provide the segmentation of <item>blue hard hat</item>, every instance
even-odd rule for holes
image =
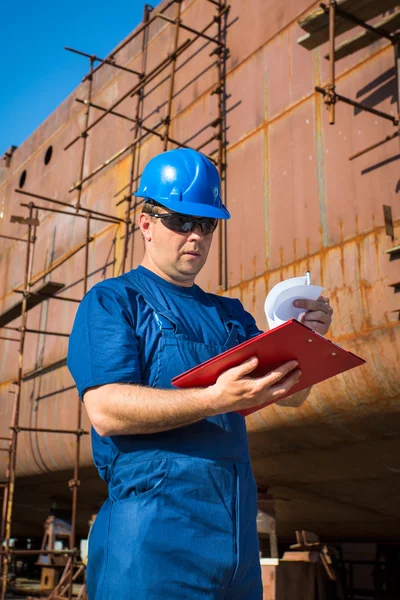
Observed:
[[[134,195],[148,200],[153,200],[173,211],[189,215],[222,219],[230,219],[230,214],[222,202],[221,197],[220,177],[217,168],[205,155],[193,149],[182,148],[168,151],[155,156],[147,163],[142,174],[139,189]]]

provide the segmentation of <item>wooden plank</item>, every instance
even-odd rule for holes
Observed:
[[[312,531],[302,530],[301,533],[302,540],[304,545],[319,544],[320,542],[318,535]]]
[[[388,254],[396,253],[400,253],[400,245],[399,245],[386,250],[384,252]]]
[[[328,41],[329,37],[329,15],[321,8],[299,20],[299,24],[308,34],[297,40],[300,45],[309,50],[313,49]],[[361,0],[338,0],[337,6],[355,16],[365,22],[386,12],[400,6],[400,0]],[[337,15],[335,22],[335,32],[337,36],[350,30],[358,25]]]
[[[315,563],[320,562],[320,557],[318,551],[310,550],[312,551],[288,551],[284,552],[283,557],[279,560],[282,561],[306,562]]]
[[[389,255],[390,259],[390,261],[399,260],[400,258],[400,246],[396,246],[384,251],[385,253]]]
[[[47,282],[40,288],[34,292],[30,292],[27,301],[27,310],[29,310],[41,303],[62,289],[65,284],[54,282]],[[0,316],[0,328],[22,315],[22,300],[12,306]]]
[[[369,20],[399,6],[399,0],[337,0],[336,4],[338,8],[347,12],[365,21]],[[308,33],[315,33],[328,27],[329,15],[320,7],[301,18],[298,22],[301,28]],[[323,3],[329,6],[329,0],[325,0]],[[350,28],[355,27],[355,24],[350,24]],[[341,18],[337,17],[338,21]]]
[[[335,52],[335,60],[339,60],[348,56],[359,50],[368,46],[377,41],[379,37],[366,30],[364,32],[344,42],[336,47]],[[400,29],[400,10],[373,24],[374,27],[381,27],[388,33],[392,33]],[[325,58],[329,60],[329,53],[325,54]]]

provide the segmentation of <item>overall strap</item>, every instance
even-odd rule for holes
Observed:
[[[166,305],[161,303],[155,296],[153,291],[147,281],[145,277],[140,277],[135,270],[132,270],[128,273],[122,275],[127,285],[135,290],[139,294],[140,294],[146,303],[154,312],[155,318],[163,334],[175,334],[180,332],[181,327],[172,310],[169,310]]]
[[[224,323],[231,340],[231,342],[238,343],[242,342],[246,340],[246,331],[241,321],[239,320],[237,312],[233,308],[232,304],[223,297],[215,294],[209,294],[216,306],[219,314]]]

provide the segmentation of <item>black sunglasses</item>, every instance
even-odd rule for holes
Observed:
[[[177,233],[184,233],[193,232],[197,226],[199,226],[204,236],[205,235],[213,233],[217,227],[218,221],[216,218],[201,217],[197,217],[176,213],[154,214],[154,213],[149,216],[161,219],[165,227]]]

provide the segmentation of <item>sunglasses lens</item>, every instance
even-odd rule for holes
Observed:
[[[200,226],[203,234],[206,235],[211,233],[214,232],[217,226],[217,219],[209,218],[205,218],[200,221]]]
[[[196,225],[197,224],[195,219],[190,217],[180,217],[181,226],[180,231],[185,233],[190,232],[191,232],[195,229]]]
[[[190,218],[186,218],[175,215],[168,215],[166,216],[163,215],[162,221],[165,227],[177,233],[185,233],[194,230],[194,223]]]
[[[169,229],[178,233],[185,233],[192,232],[199,225],[204,236],[211,233],[217,228],[217,219],[207,218],[199,218],[182,215],[167,214],[169,215],[162,218],[163,224]]]

